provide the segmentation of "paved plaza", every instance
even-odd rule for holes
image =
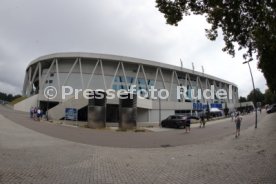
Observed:
[[[275,183],[276,179],[276,122],[276,113],[267,115],[263,113],[262,117],[259,120],[258,128],[254,129],[252,125],[246,128],[242,129],[241,136],[237,139],[234,138],[234,126],[231,135],[227,134],[219,139],[208,139],[208,133],[202,134],[206,141],[199,140],[195,142],[192,140],[185,142],[181,145],[177,145],[169,147],[158,147],[154,146],[150,148],[145,147],[129,148],[102,146],[81,143],[81,141],[75,141],[62,139],[28,128],[17,122],[12,121],[4,112],[0,117],[0,183],[24,183],[28,184],[33,183],[116,183],[121,184],[138,183],[164,184],[171,183],[207,183]],[[193,137],[184,133],[184,130],[177,130],[176,136],[178,139],[180,135],[185,139],[192,139]],[[191,134],[201,135],[201,130],[192,130]],[[253,115],[248,115],[248,121],[253,121]],[[205,131],[215,135],[215,132],[209,131],[207,126]],[[220,125],[214,123],[209,129]],[[125,138],[127,141],[129,133],[125,133]],[[69,128],[60,125],[61,128]]]

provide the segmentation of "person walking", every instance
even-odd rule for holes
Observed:
[[[204,114],[201,114],[200,119],[200,129],[201,127],[205,128],[205,121]]]
[[[231,118],[232,122],[234,121],[235,113],[236,112],[232,112],[231,114]]]
[[[40,108],[38,108],[37,111],[37,120],[40,121],[41,119],[42,112]]]
[[[32,106],[30,109],[30,118],[33,118],[34,110],[34,108]]]
[[[240,130],[242,118],[240,115],[240,113],[238,112],[235,118],[236,130],[235,138],[239,137],[240,135]]]
[[[190,132],[191,119],[189,116],[186,120],[185,126],[186,132],[186,133]]]
[[[36,120],[37,120],[37,107],[35,107],[33,111],[33,119]]]

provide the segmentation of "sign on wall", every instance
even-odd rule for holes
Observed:
[[[211,108],[215,108],[222,109],[222,104],[216,103],[212,103],[211,106]]]
[[[193,103],[193,110],[206,110],[207,108],[207,104],[199,103]],[[212,107],[210,108],[215,108],[222,109],[222,104],[217,103],[213,103],[209,105]]]
[[[68,120],[72,120],[77,121],[78,117],[78,113],[76,112],[78,112],[76,108],[65,108],[65,119]]]
[[[193,110],[202,110],[207,109],[207,104],[199,103],[193,103]]]

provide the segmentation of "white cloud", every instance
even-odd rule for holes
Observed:
[[[2,0],[0,10],[0,19],[1,23],[0,38],[0,82],[2,82],[0,92],[7,83],[9,86],[4,88],[14,93],[19,93],[22,87],[25,69],[29,62],[39,56],[55,52],[67,52],[72,51],[95,52],[128,56],[158,61],[180,66],[180,57],[183,61],[184,67],[191,68],[193,61],[196,70],[200,71],[203,64],[206,73],[219,77],[237,84],[239,88],[240,95],[244,96],[248,94],[252,87],[248,66],[242,64],[243,60],[240,53],[234,58],[221,51],[224,44],[221,38],[214,42],[209,41],[205,36],[204,29],[209,27],[204,17],[198,16],[185,17],[178,27],[167,25],[163,16],[155,7],[155,1],[143,0],[130,1],[126,0],[108,1],[109,0],[95,1],[85,0],[79,1],[59,0],[61,1],[51,0],[47,1],[37,0],[19,1],[21,0]],[[264,78],[261,72],[256,69],[256,61],[251,63],[253,73],[256,84],[263,92],[266,87]]]

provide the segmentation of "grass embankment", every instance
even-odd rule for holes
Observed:
[[[13,106],[14,105],[17,103],[22,101],[26,99],[27,97],[22,96],[22,97],[17,98],[10,102],[8,103]]]

